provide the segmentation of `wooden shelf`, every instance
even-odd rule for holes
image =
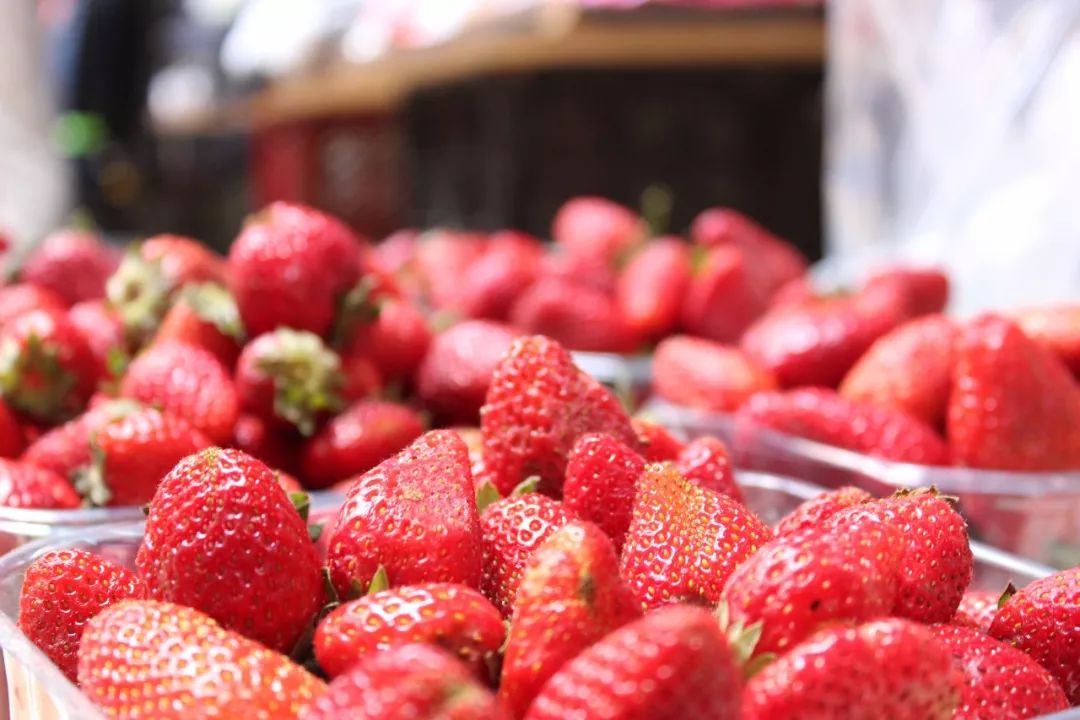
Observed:
[[[584,10],[558,5],[476,25],[448,43],[428,48],[396,51],[364,64],[340,62],[315,72],[279,80],[254,98],[252,119],[257,126],[335,114],[381,111],[394,108],[416,89],[485,75],[555,69],[686,66],[719,66],[739,64],[822,63],[826,37],[821,10],[720,11],[661,8],[641,10]]]

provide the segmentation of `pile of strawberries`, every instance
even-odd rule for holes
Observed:
[[[543,335],[517,338],[495,368],[481,414],[479,463],[456,430],[432,430],[346,484],[345,501],[320,531],[310,527],[269,466],[241,450],[212,447],[187,456],[164,476],[149,502],[145,534],[132,569],[75,549],[45,553],[27,570],[21,596],[20,627],[109,717],[343,720],[702,720],[1027,718],[1080,704],[1080,567],[998,595],[969,591],[974,569],[965,523],[946,498],[926,489],[879,500],[850,487],[814,498],[772,528],[743,505],[724,444],[706,437],[684,446],[655,425],[630,419],[611,393],[575,366],[567,349]]]

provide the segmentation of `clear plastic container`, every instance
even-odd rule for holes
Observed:
[[[968,519],[973,536],[991,545],[1060,568],[1080,565],[1080,472],[1010,472],[951,467],[933,467],[888,461],[764,428],[736,428],[732,415],[682,408],[652,398],[642,411],[687,438],[709,433],[725,440],[733,448],[734,462],[740,467],[795,477],[826,487],[855,484],[881,496],[898,489],[933,486],[943,493],[958,498],[960,509]]]
[[[0,695],[0,717],[12,720],[103,720],[102,716],[17,628],[18,601],[25,570],[35,558],[50,550],[71,547],[81,548],[131,566],[143,532],[142,523],[137,522],[91,528],[79,533],[63,532],[19,549],[0,559],[0,648],[4,668],[0,678],[6,691]],[[808,483],[781,477],[741,471],[739,478],[748,505],[771,524],[803,502],[822,490]],[[1010,581],[1019,587],[1050,573],[1051,569],[976,543],[972,546],[976,561],[975,588],[999,591]],[[1080,709],[1054,716],[1058,720],[1080,720]]]

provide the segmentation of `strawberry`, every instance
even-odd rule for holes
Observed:
[[[1033,340],[1054,352],[1076,377],[1080,377],[1080,304],[1062,305],[1028,308],[1013,313],[1016,324]]]
[[[575,256],[555,246],[554,251],[546,253],[541,259],[538,270],[538,279],[546,279],[559,280],[577,287],[585,287],[609,296],[615,292],[618,276],[615,265],[609,265],[599,260]]]
[[[903,411],[933,427],[942,427],[951,387],[955,344],[958,331],[953,321],[943,315],[926,315],[901,325],[877,340],[846,374],[839,390],[840,394],[852,400],[867,402]]]
[[[463,317],[505,321],[516,297],[534,282],[538,273],[537,269],[543,256],[543,246],[536,238],[516,231],[502,231],[492,235],[484,254],[469,265],[462,279],[462,287],[454,309]]]
[[[625,412],[610,392],[575,366],[568,352],[556,342],[543,336],[531,336],[517,339],[495,369],[481,414],[485,463],[497,488],[504,496],[528,476],[539,476],[541,491],[559,497],[568,454],[577,437],[590,432],[604,432],[632,447],[637,438]]]
[[[1050,672],[1062,687],[1071,704],[1080,703],[1080,642],[1077,638],[1077,629],[1080,625],[1080,568],[1072,568],[1035,581],[1018,591],[1000,607],[989,631],[991,637],[1012,645],[1025,652]]]
[[[249,220],[230,248],[228,266],[230,285],[246,329],[253,337],[284,326],[325,336],[332,328],[338,300],[359,281],[362,273],[362,240],[335,218],[302,205],[277,202],[270,205]]]
[[[903,542],[896,527],[871,513],[847,512],[841,524],[833,517],[831,521],[777,537],[733,571],[724,590],[724,599],[732,622],[742,628],[761,622],[761,636],[754,649],[757,654],[786,651],[822,628],[832,624],[865,622],[890,613],[897,600],[897,564],[901,557],[899,545]]]
[[[124,356],[127,343],[122,319],[103,300],[90,300],[77,303],[68,310],[68,319],[74,328],[82,337],[97,363],[97,377],[104,378],[110,376],[110,367],[117,352]]]
[[[501,614],[478,591],[463,585],[447,583],[429,583],[399,587],[377,592],[339,606],[318,625],[314,640],[314,649],[319,665],[331,678],[340,675],[365,656],[411,643],[428,643],[439,646],[478,671],[484,670],[485,659],[500,651],[506,633]]]
[[[846,509],[870,501],[873,496],[858,487],[845,486],[834,490],[823,493],[800,504],[797,508],[778,523],[775,529],[778,537],[793,533],[801,529],[820,526],[828,519]]]
[[[933,635],[929,629],[903,619],[884,619],[853,627],[842,626],[825,629],[798,645],[750,679],[743,694],[743,719],[748,720],[784,720],[797,717],[801,720],[877,720],[882,717],[897,720],[949,720],[961,700],[962,674],[954,668],[951,653]]]
[[[14,508],[51,509],[71,509],[79,507],[80,499],[71,484],[63,477],[47,469],[25,462],[0,459],[0,506]]]
[[[309,710],[302,715],[302,720],[409,720],[511,720],[509,716],[489,690],[481,685],[468,669],[444,651],[428,645],[410,644],[368,656],[332,682],[326,694],[316,700]]]
[[[203,611],[226,627],[278,651],[290,651],[322,604],[323,592],[319,558],[309,536],[307,526],[269,468],[240,451],[211,448],[182,460],[162,479],[149,506],[144,538],[136,557],[136,565],[153,599],[179,603]]]
[[[534,551],[556,530],[572,520],[572,516],[560,502],[536,493],[528,493],[500,499],[484,509],[480,516],[483,576],[480,589],[506,617],[510,615],[526,564]]]
[[[673,331],[679,319],[681,304],[691,277],[691,261],[689,247],[678,237],[661,237],[650,242],[639,250],[620,272],[615,293],[616,303],[623,318],[636,337],[653,340],[663,337]]]
[[[723,246],[706,251],[702,260],[698,263],[682,301],[681,310],[681,326],[686,332],[718,342],[728,343],[737,341],[744,332],[768,307],[768,293],[754,269],[752,257],[742,248],[735,246]]]
[[[659,397],[678,405],[719,412],[732,412],[738,409],[749,397],[758,392],[777,389],[776,380],[770,372],[757,364],[739,349],[701,338],[679,335],[666,338],[657,345],[653,361],[653,379],[654,391]]]
[[[226,443],[231,438],[238,413],[238,400],[235,387],[226,370],[212,354],[203,348],[179,342],[171,341],[153,345],[133,360],[120,384],[120,395],[157,407],[168,413],[184,418],[215,443]]]
[[[417,250],[420,234],[417,230],[410,228],[404,228],[394,232],[370,247],[369,258],[375,267],[384,272],[394,275],[400,275],[409,272]]]
[[[1,399],[0,401],[0,458],[17,458],[23,451],[25,442],[23,431],[15,415]]]
[[[741,340],[742,349],[755,361],[773,373],[782,387],[809,385],[835,387],[854,364],[875,341],[906,318],[905,309],[897,303],[877,296],[854,295],[813,300],[798,305],[777,307],[764,315],[747,329]]]
[[[742,563],[773,537],[772,531],[751,512],[729,496],[697,486],[669,465],[648,466],[639,481],[631,521],[621,554],[621,572],[639,602],[646,610],[670,603],[685,602],[715,604],[729,575]]]
[[[411,409],[401,404],[377,400],[365,400],[354,404],[332,419],[304,445],[301,462],[304,476],[311,487],[322,488],[344,479],[366,472],[404,448],[424,432],[422,419]]]
[[[314,433],[317,421],[343,407],[345,378],[340,357],[323,343],[321,337],[309,332],[280,328],[256,337],[243,348],[235,369],[234,382],[242,410],[257,416],[272,426],[294,426],[305,436]]]
[[[466,446],[473,475],[474,485],[478,485],[484,481],[477,476],[484,473],[483,466],[483,440],[481,431],[478,427],[464,426],[451,427],[462,439]]]
[[[76,681],[78,648],[85,624],[107,606],[124,599],[142,599],[146,593],[143,583],[131,570],[82,550],[64,549],[49,552],[37,558],[26,570],[19,597],[19,628],[72,682]]]
[[[92,461],[76,478],[76,488],[95,506],[122,506],[143,505],[150,502],[161,479],[183,458],[210,446],[210,441],[184,419],[150,408],[138,409],[107,422],[90,435]]]
[[[228,270],[225,259],[195,239],[173,234],[161,234],[145,239],[138,247],[139,254],[144,261],[158,263],[169,286],[175,290],[180,289],[189,284],[211,283],[219,286],[227,284]]]
[[[563,720],[567,718],[604,718],[608,720],[726,720],[740,717],[741,674],[715,619],[703,609],[683,605],[655,611],[616,630],[565,664],[544,686],[525,716],[525,720]]]
[[[355,584],[364,589],[380,567],[384,567],[392,586],[425,582],[455,582],[479,588],[481,578],[481,533],[467,451],[461,437],[449,429],[426,433],[400,452],[358,478],[349,490],[338,516],[328,559],[332,580],[340,596],[348,596]]]
[[[51,421],[67,419],[84,408],[100,377],[101,368],[83,337],[65,314],[46,310],[32,310],[10,321],[0,331],[0,391],[9,407],[39,420]]]
[[[897,603],[891,614],[926,623],[946,623],[954,616],[961,599],[973,576],[973,559],[965,521],[947,500],[931,490],[901,490],[891,497],[862,504],[833,516],[829,522],[842,526],[863,514],[870,514],[899,530],[901,541],[898,545],[902,553],[899,566]]]
[[[482,320],[472,320],[455,325],[434,337],[427,354],[419,367],[416,384],[418,393],[426,408],[431,409],[440,418],[454,422],[476,422],[496,365],[512,344],[516,333],[506,325]]]
[[[970,590],[964,593],[954,616],[950,622],[954,625],[975,629],[987,633],[996,616],[1002,595],[994,592],[975,590]]]
[[[644,222],[634,212],[612,201],[593,196],[579,196],[567,200],[555,214],[552,227],[552,238],[566,253],[601,265],[612,266],[634,246],[645,238]]]
[[[626,322],[614,300],[606,293],[565,279],[543,278],[522,292],[515,303],[510,314],[510,323],[524,333],[549,336],[572,350],[623,353],[632,352],[641,341]]]
[[[119,260],[117,252],[92,233],[69,230],[64,230],[50,235],[27,258],[20,273],[21,280],[44,288],[56,294],[67,307],[84,300],[102,299],[105,294],[105,282],[115,269]]]
[[[943,440],[930,426],[897,410],[849,400],[828,389],[806,388],[779,393],[761,393],[753,397],[739,411],[736,417],[737,433],[740,438],[751,437],[755,427],[762,427],[890,460],[925,465],[947,465],[949,460],[949,451]]]
[[[228,630],[200,611],[176,604],[128,599],[109,606],[86,624],[79,650],[78,677],[82,691],[109,717],[133,719],[147,716],[148,711],[159,720],[186,720],[192,718],[257,718],[261,720],[295,720],[304,709],[325,692],[326,684],[282,655]]]
[[[947,276],[942,270],[935,268],[893,267],[880,270],[870,275],[863,286],[868,292],[879,292],[892,293],[902,302],[907,316],[911,318],[943,312],[948,303],[949,293],[949,281]]]
[[[964,673],[964,685],[960,703],[952,717],[956,720],[1018,719],[1039,717],[1068,709],[1069,703],[1060,686],[1046,670],[1025,653],[972,629],[945,625],[931,627],[932,635],[952,653],[956,667]]]
[[[704,435],[696,438],[684,447],[674,463],[675,467],[684,477],[700,487],[722,493],[742,502],[742,494],[736,482],[732,462],[725,444],[716,437]]]
[[[233,441],[231,445],[260,460],[270,467],[279,470],[295,471],[298,467],[301,439],[294,431],[274,425],[267,424],[260,416],[242,413],[237,419],[234,429]]]
[[[947,434],[957,464],[980,468],[1027,471],[1080,469],[1080,436],[1074,431],[1080,424],[1080,390],[1060,360],[1028,337],[1015,324],[998,316],[986,315],[971,321],[962,331],[957,347],[952,392],[948,403]]]
[[[65,478],[71,478],[75,471],[91,462],[91,436],[105,424],[115,418],[138,409],[140,404],[127,400],[109,400],[89,409],[84,413],[65,423],[49,430],[30,443],[20,459],[25,462],[47,469]]]
[[[66,309],[66,302],[55,293],[42,287],[28,283],[16,283],[0,287],[0,328],[15,318],[31,310],[43,310],[61,313]]]
[[[803,277],[807,270],[807,262],[797,249],[738,211],[727,208],[712,208],[704,211],[696,217],[689,232],[696,243],[709,247],[735,246],[745,250],[753,260],[769,295],[784,285]]]
[[[359,355],[372,358],[382,378],[394,381],[410,379],[424,358],[432,337],[426,317],[409,301],[393,298],[386,298],[378,302],[373,311],[377,315],[369,322],[357,325],[349,335],[350,339],[344,355]]]
[[[431,305],[437,308],[453,308],[459,303],[462,281],[470,265],[484,254],[487,247],[487,238],[483,235],[460,232],[437,228],[424,233],[419,240],[414,259],[416,268],[428,294]]]
[[[645,468],[645,461],[632,449],[616,439],[601,433],[590,433],[580,437],[569,453],[563,489],[563,500],[565,508],[577,517],[593,522],[607,534],[617,551],[621,550],[630,523],[637,482]]]
[[[159,343],[170,341],[181,342],[200,347],[211,353],[228,369],[233,368],[240,351],[240,343],[244,335],[238,309],[231,296],[223,286],[208,283],[186,286],[164,316],[154,335],[154,342]]]
[[[515,602],[502,668],[499,695],[514,717],[522,717],[545,682],[568,661],[610,632],[640,616],[640,611],[628,589],[619,576],[616,551],[608,537],[596,526],[586,522],[573,521],[554,532],[532,555],[524,571]]]
[[[646,418],[634,417],[631,422],[637,436],[637,446],[642,456],[649,462],[655,462],[674,461],[684,447],[683,443],[675,437],[663,426]]]

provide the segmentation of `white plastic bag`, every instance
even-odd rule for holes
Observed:
[[[828,268],[841,277],[887,259],[943,264],[955,279],[953,309],[961,313],[1080,297],[1080,0],[832,0],[830,7],[826,171]]]

